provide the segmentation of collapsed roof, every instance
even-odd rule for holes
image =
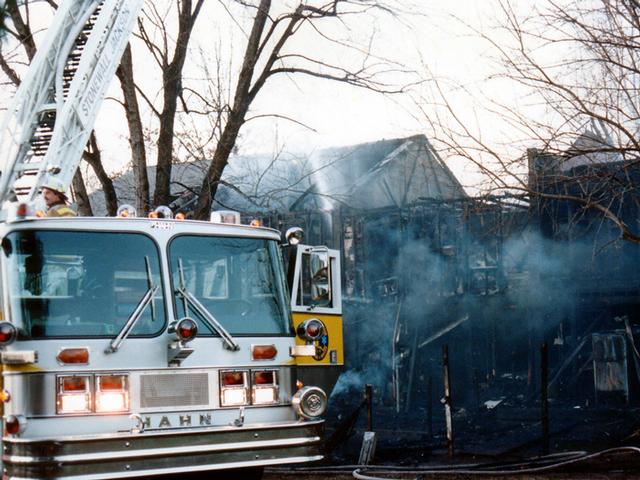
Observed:
[[[332,209],[343,204],[355,209],[366,209],[390,206],[401,207],[423,198],[442,200],[453,200],[467,197],[462,186],[442,160],[423,134],[410,137],[378,141],[344,147],[323,149],[306,156],[289,154],[237,156],[231,158],[217,191],[214,208],[231,209],[243,212],[280,211],[318,209]],[[192,209],[209,161],[202,160],[173,165],[171,191],[175,198],[173,206],[176,210],[187,211]],[[135,203],[133,172],[129,170],[114,181],[120,203]],[[105,211],[102,192],[95,192],[90,196],[94,210],[99,214]],[[153,192],[156,168],[148,167],[150,187]]]

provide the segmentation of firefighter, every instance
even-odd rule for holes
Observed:
[[[47,216],[54,217],[73,217],[77,216],[76,212],[67,204],[68,199],[66,193],[66,188],[62,183],[54,179],[51,179],[44,182],[41,192],[47,207]]]

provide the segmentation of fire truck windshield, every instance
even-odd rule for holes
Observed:
[[[23,335],[29,338],[60,337],[113,337],[122,329],[150,287],[150,279],[154,285],[161,285],[158,248],[150,238],[142,234],[101,232],[20,230],[9,233],[2,241],[5,279],[9,286],[11,316]],[[160,333],[165,327],[165,309],[161,288],[155,290],[149,306],[138,319],[129,336],[152,335]]]
[[[283,272],[277,242],[261,239],[182,235],[172,240],[169,250],[176,312],[178,317],[191,316],[198,321],[201,334],[221,334],[209,326],[206,321],[181,290],[188,292],[188,297],[193,297],[232,335],[280,335],[289,333],[287,307]]]

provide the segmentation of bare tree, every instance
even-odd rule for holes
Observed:
[[[178,108],[178,100],[182,93],[182,72],[187,56],[189,43],[195,22],[204,4],[204,0],[198,0],[194,3],[190,0],[181,0],[177,2],[178,8],[178,31],[173,52],[170,52],[166,21],[165,17],[153,2],[147,2],[146,18],[153,26],[161,31],[163,40],[159,45],[153,41],[142,21],[140,23],[140,35],[162,72],[162,91],[163,105],[160,111],[154,110],[157,114],[160,125],[157,140],[157,149],[156,184],[152,202],[157,205],[169,203],[170,196],[171,169],[174,158],[174,149],[175,121]]]
[[[83,176],[80,168],[78,168],[73,178],[72,182],[72,186],[77,205],[78,213],[82,216],[92,216],[93,214],[89,199],[89,195],[88,194]]]
[[[117,74],[120,81],[123,94],[123,102],[129,130],[129,140],[132,156],[132,162],[136,196],[136,208],[143,215],[147,213],[149,209],[150,194],[147,167],[146,153],[144,133],[140,113],[136,88],[134,80],[132,55],[130,44],[125,49]]]
[[[5,4],[6,11],[11,19],[14,28],[8,30],[17,40],[23,46],[29,60],[31,62],[37,50],[33,36],[27,14],[27,20],[24,19],[18,5],[17,0],[8,0]],[[25,8],[29,8],[29,3],[28,1],[24,3]]]
[[[225,109],[219,137],[211,162],[203,179],[194,217],[202,219],[207,218],[224,170],[238,138],[240,131],[247,119],[247,114],[254,100],[270,78],[279,74],[310,76],[344,83],[383,92],[397,92],[402,90],[383,82],[379,74],[383,62],[385,71],[392,70],[390,64],[377,58],[370,64],[365,63],[370,52],[364,52],[365,61],[359,68],[349,70],[321,59],[318,52],[310,51],[302,52],[288,51],[294,37],[305,28],[313,29],[322,39],[330,38],[320,30],[320,22],[331,20],[338,24],[347,15],[364,14],[372,9],[387,8],[380,2],[369,0],[336,0],[328,2],[300,2],[290,10],[273,16],[272,0],[261,0],[256,7],[237,1],[247,8],[256,8],[244,52],[243,61],[237,79],[232,103]],[[348,48],[344,43],[340,46]]]
[[[83,158],[93,169],[102,187],[104,193],[107,212],[111,217],[116,215],[118,206],[117,201],[117,196],[113,182],[105,170],[103,165],[101,151],[99,147],[95,132],[92,132],[88,143],[83,154]]]
[[[449,153],[469,160],[484,174],[488,193],[509,192],[530,200],[537,205],[564,202],[572,203],[571,220],[578,223],[596,212],[600,220],[614,225],[621,239],[640,243],[638,225],[630,222],[624,211],[626,206],[640,204],[637,168],[640,157],[640,141],[638,137],[640,123],[640,65],[638,61],[640,4],[632,0],[596,0],[591,2],[546,0],[527,6],[526,12],[508,0],[500,1],[500,28],[494,36],[475,31],[490,45],[501,68],[491,79],[518,89],[526,100],[514,104],[495,97],[485,97],[482,106],[485,122],[474,128],[452,101],[452,95],[472,95],[459,84],[450,89],[442,82],[434,82],[432,102],[423,102],[425,116]],[[492,130],[509,130],[510,137],[499,142],[491,141]],[[497,119],[496,123],[486,121],[488,114]]]
[[[207,217],[223,172],[234,149],[253,102],[270,78],[279,74],[315,77],[384,92],[397,92],[403,90],[383,80],[391,71],[400,71],[400,67],[373,55],[369,49],[350,45],[334,38],[322,29],[323,23],[346,29],[349,16],[365,16],[373,9],[388,11],[388,7],[379,0],[337,0],[329,2],[297,2],[293,6],[279,5],[272,7],[271,0],[261,0],[257,5],[235,0],[227,0],[222,3],[224,9],[237,8],[253,14],[240,72],[234,72],[232,59],[219,60],[216,75],[209,77],[209,82],[199,84],[193,78],[184,83],[183,71],[189,52],[189,45],[196,21],[204,5],[204,0],[178,0],[173,3],[146,2],[137,34],[160,69],[161,83],[156,94],[147,94],[136,80],[131,47],[125,51],[118,73],[123,96],[122,103],[128,125],[138,210],[148,210],[151,197],[154,204],[167,204],[172,200],[170,191],[172,164],[177,161],[176,138],[182,147],[189,142],[176,127],[192,114],[209,120],[209,131],[203,135],[204,139],[193,143],[184,160],[212,159],[207,165],[199,191],[198,218]],[[335,48],[356,51],[361,55],[362,63],[352,69],[342,67],[340,62],[331,63],[321,51],[297,51],[293,38],[299,36],[300,32],[312,33]],[[102,186],[109,214],[115,214],[117,199],[112,180],[104,169],[97,139],[94,132],[83,157],[90,164]],[[27,22],[20,22],[21,9],[26,13],[30,3],[25,1],[20,8],[13,0],[16,30],[12,35],[24,44],[28,57],[36,50]],[[151,149],[157,152],[157,166],[154,192],[150,191],[147,175],[147,157]],[[0,66],[7,77],[18,82],[19,78],[4,55],[0,55]],[[145,122],[140,99],[157,120],[157,126]],[[220,85],[221,78],[231,79],[229,87]],[[156,106],[155,98],[161,99],[161,107]],[[257,188],[249,195],[257,198]],[[84,189],[74,188],[80,196]],[[175,12],[176,21],[169,21]],[[221,73],[221,67],[230,71]]]

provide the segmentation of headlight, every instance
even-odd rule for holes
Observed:
[[[272,404],[278,402],[278,394],[277,375],[276,371],[269,370],[267,371],[252,371],[252,404],[257,405]]]
[[[96,378],[96,412],[100,413],[117,412],[129,411],[129,399],[128,376],[124,375],[98,375]]]
[[[220,371],[220,398],[221,406],[225,407],[232,406],[240,406],[248,404],[248,371]]]
[[[91,376],[87,375],[76,375],[72,376],[57,376],[57,395],[56,402],[58,414],[85,413],[91,412],[92,402],[91,394],[92,390],[91,380]]]
[[[96,412],[101,413],[108,413],[125,412],[129,410],[129,375],[115,374],[94,375],[89,375],[61,375],[56,377],[57,389],[56,396],[57,414],[75,414]]]
[[[327,397],[324,391],[317,387],[303,387],[295,393],[292,399],[292,405],[298,415],[304,418],[311,419],[321,416],[325,412],[327,405]]]
[[[321,338],[325,331],[326,330],[324,325],[319,319],[313,318],[305,321],[299,324],[296,330],[299,337],[307,341],[313,342]]]

